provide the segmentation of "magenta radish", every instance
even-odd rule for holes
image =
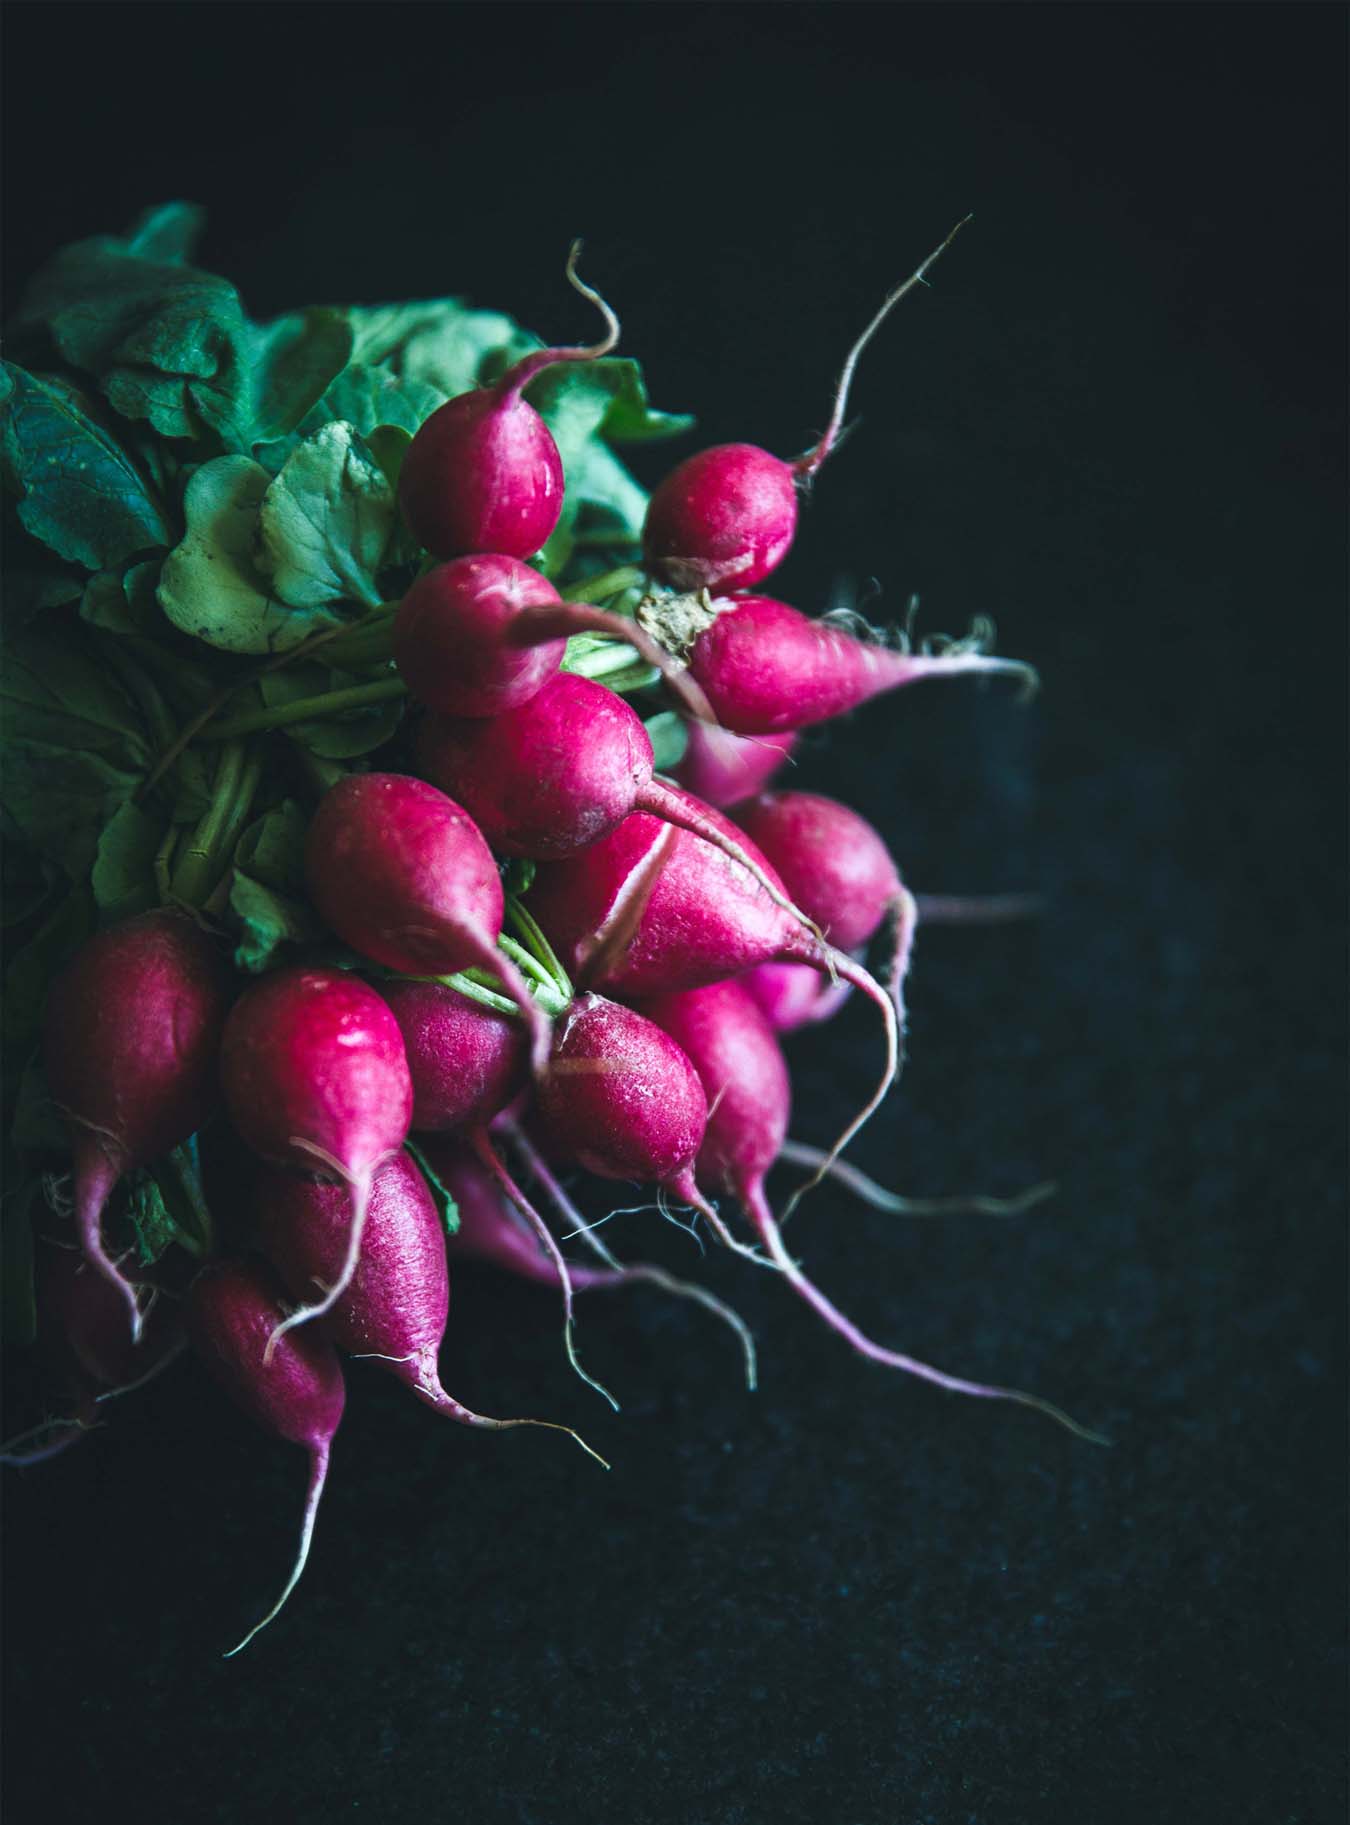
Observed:
[[[52,985],[45,1010],[44,1051],[48,1088],[72,1135],[76,1225],[86,1260],[121,1294],[129,1315],[133,1340],[140,1335],[142,1321],[135,1285],[107,1254],[101,1235],[102,1216],[110,1193],[120,1177],[183,1144],[207,1118],[216,1098],[216,1059],[228,1002],[228,978],[213,943],[184,915],[159,909],[134,918],[90,938]]]
[[[221,1070],[225,1099],[233,1122],[244,1142],[267,1163],[334,1176],[346,1188],[350,1211],[346,1251],[340,1272],[319,1301],[288,1314],[267,1349],[294,1327],[331,1311],[350,1283],[358,1263],[372,1180],[377,1167],[401,1148],[411,1121],[413,1095],[401,1033],[392,1011],[372,987],[342,971],[296,968],[265,976],[244,994],[229,1015],[221,1047]]]
[[[460,994],[452,988],[434,982],[389,980],[381,984],[381,994],[393,1013],[402,1034],[413,1091],[412,1128],[417,1131],[442,1131],[489,1121],[525,1088],[529,1074],[528,1050],[520,1023]]]
[[[1029,689],[1037,681],[1033,667],[980,651],[982,636],[933,655],[906,651],[859,638],[834,621],[813,619],[780,601],[759,594],[714,598],[648,598],[637,611],[642,624],[653,636],[686,658],[689,670],[705,694],[718,724],[739,734],[763,736],[797,730],[849,712],[878,695],[920,680],[974,674],[1008,674],[1020,677]]]
[[[392,631],[393,655],[411,695],[426,707],[451,717],[488,718],[529,701],[559,669],[570,636],[590,632],[608,634],[632,647],[662,672],[694,716],[710,715],[702,693],[668,651],[629,618],[588,604],[566,602],[540,573],[514,557],[483,554],[462,557],[434,568],[411,584],[396,613]]]
[[[459,1227],[450,1246],[455,1257],[477,1260],[542,1286],[557,1288],[560,1283],[555,1261],[541,1247],[537,1236],[468,1147],[451,1136],[430,1139],[423,1148],[435,1172],[455,1200],[459,1214]],[[573,1291],[610,1290],[635,1284],[648,1284],[706,1307],[736,1332],[742,1347],[748,1388],[753,1391],[757,1383],[754,1339],[740,1316],[703,1287],[684,1281],[649,1263],[619,1263],[602,1245],[601,1254],[607,1264],[599,1267],[567,1263]],[[529,1154],[530,1169],[555,1207],[594,1246],[597,1240],[541,1157],[520,1134],[516,1138]]]
[[[743,737],[713,723],[695,721],[688,724],[688,746],[675,774],[681,786],[703,801],[720,809],[734,805],[762,790],[790,756],[798,738],[795,730],[763,737]]]
[[[197,1355],[228,1395],[263,1429],[284,1440],[304,1447],[309,1457],[309,1476],[297,1556],[289,1579],[275,1605],[225,1657],[236,1655],[281,1611],[304,1571],[327,1474],[331,1443],[343,1416],[345,1389],[339,1360],[332,1342],[316,1328],[309,1327],[272,1350],[269,1341],[280,1332],[286,1308],[284,1290],[270,1268],[258,1260],[222,1258],[207,1265],[189,1287],[185,1314],[189,1338]]]
[[[789,1253],[764,1191],[764,1178],[784,1147],[790,1111],[790,1088],[785,1061],[771,1028],[738,982],[723,982],[688,993],[660,997],[641,1004],[645,1014],[671,1036],[699,1076],[710,1112],[696,1165],[699,1179],[709,1192],[734,1195],[771,1260],[805,1302],[860,1354],[955,1392],[1016,1402],[1043,1412],[1083,1438],[1098,1439],[1055,1405],[1022,1391],[959,1379],[871,1341],[824,1296]],[[828,1160],[816,1172],[830,1169]]]
[[[833,1017],[849,998],[853,985],[842,979],[832,982],[822,977],[813,966],[790,963],[765,963],[749,970],[737,979],[755,1001],[776,1033],[795,1031],[806,1025],[822,1023]]]
[[[574,982],[629,999],[699,987],[769,962],[803,962],[827,977],[852,982],[878,1009],[885,1023],[886,1059],[878,1090],[836,1143],[835,1153],[844,1148],[879,1105],[898,1073],[904,1013],[897,980],[894,1002],[865,969],[853,959],[822,944],[784,914],[736,861],[691,833],[662,825],[656,818],[638,812],[589,849],[564,861],[540,866],[529,897],[530,908]],[[703,806],[700,813],[718,825],[727,825],[723,815]],[[761,870],[773,875],[767,859],[757,855]]]
[[[898,871],[882,838],[862,816],[834,799],[797,790],[764,793],[735,808],[735,820],[773,865],[789,894],[803,907],[837,948],[852,952],[869,943],[887,917],[895,918],[904,894]]]
[[[591,845],[639,809],[696,834],[747,869],[769,899],[793,919],[809,925],[729,823],[712,817],[692,796],[655,778],[653,749],[645,727],[628,704],[601,685],[575,674],[558,673],[529,702],[489,720],[426,718],[420,731],[419,761],[428,778],[460,800],[497,852],[543,860],[567,856]]]
[[[919,283],[965,222],[961,222],[905,282],[893,289],[850,350],[838,380],[830,421],[818,444],[794,461],[786,462],[756,446],[741,443],[713,446],[685,460],[665,478],[651,497],[644,528],[644,555],[649,570],[662,581],[682,591],[748,589],[773,571],[789,551],[796,531],[798,490],[809,483],[839,441],[853,374],[859,357],[894,305]]]
[[[558,524],[564,497],[564,469],[554,438],[538,412],[523,398],[523,389],[541,370],[561,362],[593,360],[610,352],[618,344],[619,322],[606,303],[575,275],[581,243],[575,243],[566,264],[569,283],[600,310],[606,325],[605,337],[593,346],[547,348],[525,355],[495,384],[454,397],[427,417],[408,448],[400,474],[399,497],[404,517],[416,540],[441,559],[486,552],[524,560],[542,548]]]
[[[326,1319],[326,1332],[349,1354],[378,1360],[427,1405],[462,1424],[494,1431],[532,1425],[566,1432],[592,1456],[597,1456],[571,1428],[533,1419],[498,1419],[476,1413],[448,1394],[439,1380],[438,1357],[448,1315],[450,1290],[444,1231],[433,1198],[414,1160],[405,1150],[384,1161],[373,1176],[360,1259],[350,1281]],[[342,1188],[274,1170],[260,1176],[256,1194],[260,1245],[296,1298],[307,1299],[332,1282],[344,1262],[349,1224]]]
[[[500,979],[530,1028],[536,1065],[545,1064],[551,1036],[548,1021],[515,964],[496,948],[505,906],[501,881],[492,853],[471,816],[434,786],[401,773],[348,774],[325,793],[310,823],[305,842],[305,866],[310,895],[322,918],[347,944],[376,963],[405,975],[444,976],[472,967],[489,970]]]

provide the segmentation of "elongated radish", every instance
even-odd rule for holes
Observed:
[[[456,1201],[460,1224],[450,1247],[455,1258],[473,1258],[540,1285],[555,1288],[560,1284],[555,1262],[540,1245],[537,1235],[467,1146],[452,1136],[430,1138],[423,1147],[439,1178]],[[677,1277],[654,1264],[619,1262],[603,1247],[604,1266],[567,1262],[573,1291],[612,1290],[642,1283],[704,1306],[736,1332],[742,1348],[748,1389],[756,1387],[756,1358],[753,1337],[739,1314],[703,1287]],[[596,1238],[536,1150],[521,1136],[516,1137],[528,1154],[531,1171],[556,1209],[593,1243]]]
[[[342,1372],[333,1343],[315,1326],[289,1337],[273,1350],[269,1342],[284,1329],[285,1293],[271,1269],[256,1259],[219,1259],[205,1266],[188,1291],[185,1317],[191,1343],[206,1367],[233,1400],[265,1430],[308,1451],[309,1476],[298,1552],[289,1580],[272,1608],[225,1657],[239,1653],[280,1612],[304,1572],[327,1474],[331,1443],[340,1423],[346,1398]]]
[[[190,919],[173,911],[152,911],[113,927],[88,940],[52,985],[45,1010],[44,1051],[48,1088],[72,1135],[76,1225],[86,1260],[123,1296],[134,1340],[143,1325],[135,1285],[108,1255],[100,1232],[104,1209],[114,1185],[128,1171],[151,1161],[187,1140],[209,1116],[216,1097],[216,1056],[229,999],[228,978],[214,945]]]
[[[358,1263],[373,1173],[402,1146],[410,1125],[413,1097],[402,1038],[393,1013],[378,994],[358,978],[340,971],[297,968],[262,977],[236,1004],[226,1025],[221,1050],[221,1074],[228,1111],[242,1139],[266,1162],[334,1176],[349,1192],[350,1216],[345,1257],[337,1275],[320,1300],[287,1315],[268,1344],[269,1355],[286,1331],[331,1311],[351,1281]]]
[[[461,557],[432,569],[412,584],[396,612],[392,630],[393,654],[410,694],[426,707],[451,717],[487,718],[529,701],[560,668],[569,637],[584,633],[604,633],[624,642],[660,671],[693,716],[709,717],[707,702],[686,671],[659,642],[629,618],[589,604],[564,601],[543,575],[514,557],[484,554]]]
[[[454,397],[427,417],[408,448],[400,474],[399,499],[404,517],[417,540],[439,558],[489,552],[524,559],[541,549],[556,527],[563,505],[564,473],[556,442],[540,414],[523,398],[523,389],[539,372],[556,363],[593,360],[610,352],[618,343],[620,324],[609,306],[576,276],[580,242],[573,244],[566,267],[569,283],[600,310],[606,326],[603,338],[593,345],[548,348],[528,353],[494,384]]]
[[[686,661],[692,675],[705,693],[718,723],[741,735],[767,735],[797,730],[849,712],[878,695],[921,680],[975,674],[1016,676],[1030,689],[1036,683],[1035,669],[1023,663],[993,656],[982,651],[984,634],[935,654],[907,651],[859,638],[835,621],[812,619],[784,602],[760,595],[705,597],[650,597],[638,607],[641,625]]]
[[[879,1009],[885,1025],[886,1065],[875,1094],[840,1137],[833,1152],[841,1151],[880,1104],[898,1074],[903,1013],[898,974],[894,1002],[859,962],[822,944],[784,914],[733,859],[689,832],[671,829],[649,815],[638,812],[589,849],[564,861],[539,866],[528,904],[574,982],[626,998],[684,990],[723,980],[765,962],[802,962],[829,978],[851,982]],[[725,825],[722,814],[703,806],[703,816]],[[771,865],[761,855],[760,870],[772,874]],[[907,965],[907,943],[896,954]]]
[[[682,786],[703,801],[720,809],[735,805],[762,790],[781,766],[790,759],[798,738],[795,730],[762,737],[741,737],[715,724],[697,721],[689,723],[687,749],[674,774]]]
[[[679,590],[746,590],[768,575],[786,556],[796,531],[798,490],[808,484],[840,440],[851,381],[860,355],[895,304],[924,279],[926,273],[965,222],[961,222],[907,280],[892,290],[852,347],[838,379],[830,421],[815,447],[788,463],[757,446],[741,443],[715,446],[689,457],[667,476],[653,493],[644,524],[644,555],[651,573]]]
[[[700,1078],[710,1108],[706,1132],[698,1154],[697,1175],[709,1191],[730,1193],[739,1201],[769,1257],[801,1298],[860,1354],[955,1392],[1015,1402],[1039,1410],[1082,1438],[1104,1442],[1053,1404],[1023,1391],[957,1378],[907,1355],[884,1348],[865,1335],[828,1300],[788,1251],[764,1191],[764,1178],[784,1147],[790,1110],[790,1089],[785,1062],[771,1028],[738,982],[724,982],[689,993],[661,997],[642,1003],[643,1012],[673,1038]]]
[[[476,1413],[446,1392],[439,1378],[438,1357],[447,1321],[450,1292],[444,1231],[434,1200],[413,1158],[404,1150],[387,1159],[373,1174],[360,1260],[346,1288],[327,1316],[326,1330],[347,1353],[377,1360],[429,1407],[467,1426],[496,1430],[532,1425],[569,1433],[591,1456],[597,1456],[570,1428],[535,1419],[499,1419]],[[347,1247],[348,1215],[342,1188],[275,1169],[260,1174],[255,1191],[260,1245],[296,1298],[311,1299],[340,1273]]]
[[[310,823],[305,842],[306,878],[316,909],[335,933],[364,956],[404,975],[442,976],[472,967],[489,970],[500,979],[530,1026],[536,1065],[546,1063],[550,1039],[548,1020],[514,963],[497,948],[505,901],[497,867],[482,833],[467,812],[428,782],[398,773],[347,774],[324,795]]]

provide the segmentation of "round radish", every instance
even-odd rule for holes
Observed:
[[[236,1654],[279,1613],[302,1575],[327,1474],[331,1442],[343,1415],[345,1392],[340,1364],[332,1342],[314,1327],[287,1338],[276,1350],[270,1349],[285,1313],[284,1290],[268,1266],[255,1260],[220,1259],[206,1266],[189,1289],[185,1314],[190,1341],[209,1371],[235,1402],[265,1430],[308,1451],[310,1468],[299,1548],[291,1576],[273,1608],[225,1657]]]
[[[348,1188],[350,1215],[343,1266],[322,1299],[287,1316],[268,1348],[293,1327],[330,1311],[350,1283],[358,1262],[372,1178],[377,1167],[401,1147],[409,1129],[413,1098],[402,1037],[393,1013],[372,987],[341,971],[297,968],[262,977],[236,1004],[226,1025],[221,1050],[221,1071],[227,1107],[242,1140],[268,1163],[331,1174]]]
[[[305,842],[306,880],[317,911],[336,934],[364,956],[402,974],[443,976],[476,966],[498,976],[530,1026],[537,1063],[547,1060],[549,1023],[514,963],[496,948],[505,905],[498,868],[480,830],[463,809],[427,782],[397,773],[348,774],[325,793],[310,823]]]
[[[839,441],[852,377],[860,355],[893,306],[920,281],[964,223],[960,223],[910,277],[892,291],[850,350],[838,381],[829,425],[814,448],[788,463],[756,446],[740,443],[712,447],[688,458],[666,477],[651,497],[644,528],[644,554],[648,568],[662,581],[684,591],[748,589],[775,570],[791,546],[796,528],[798,490],[809,482]]]
[[[876,1344],[847,1319],[818,1289],[787,1250],[764,1190],[764,1178],[785,1144],[790,1108],[790,1088],[786,1065],[772,1029],[743,988],[737,982],[723,982],[688,993],[661,997],[642,1003],[642,1011],[674,1040],[701,1080],[710,1113],[697,1160],[698,1179],[710,1192],[735,1195],[771,1260],[803,1300],[860,1354],[955,1392],[1016,1402],[1039,1410],[1082,1436],[1094,1437],[1053,1404],[1021,1391],[961,1379]]]
[[[436,982],[389,980],[380,989],[402,1032],[414,1097],[411,1127],[417,1131],[441,1131],[490,1120],[526,1086],[530,1068],[524,1032],[519,1023]]]
[[[400,475],[399,498],[403,514],[416,540],[440,558],[488,552],[523,559],[540,550],[556,527],[563,503],[564,473],[557,445],[545,422],[523,396],[523,388],[543,369],[561,362],[596,359],[617,345],[620,324],[606,303],[575,275],[579,242],[568,257],[567,276],[574,287],[599,308],[606,322],[606,336],[593,346],[548,348],[525,355],[496,384],[454,397],[426,418],[407,450]]]
[[[110,1193],[120,1177],[183,1144],[207,1118],[216,1098],[216,1057],[228,1003],[228,977],[214,945],[187,916],[157,909],[97,934],[82,947],[50,988],[45,1012],[44,1053],[48,1088],[72,1135],[76,1225],[86,1260],[120,1293],[129,1312],[133,1339],[139,1337],[142,1320],[135,1286],[106,1253],[101,1234],[101,1218]]]
[[[838,949],[852,952],[867,944],[888,916],[895,918],[903,890],[898,871],[882,838],[861,815],[835,800],[811,792],[766,792],[737,807],[735,820],[776,869],[789,893]]]

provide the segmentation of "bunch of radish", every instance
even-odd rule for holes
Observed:
[[[304,842],[306,897],[328,935],[304,958],[250,980],[233,976],[209,914],[175,901],[104,930],[79,949],[46,997],[45,1080],[70,1136],[69,1220],[39,1223],[53,1251],[41,1284],[45,1320],[63,1340],[69,1402],[52,1424],[58,1445],[90,1429],[97,1402],[189,1349],[267,1432],[304,1447],[310,1464],[300,1551],[274,1617],[303,1569],[344,1401],[343,1356],[377,1362],[434,1412],[477,1429],[549,1424],[473,1413],[442,1387],[438,1365],[455,1259],[481,1260],[557,1291],[569,1361],[614,1406],[576,1353],[575,1295],[647,1283],[698,1301],[736,1333],[753,1388],[755,1349],[741,1318],[705,1289],[617,1255],[570,1203],[581,1174],[688,1212],[712,1240],[778,1277],[855,1350],[950,1390],[1025,1403],[1083,1430],[1040,1398],[943,1373],[862,1334],[784,1245],[781,1218],[826,1174],[884,1200],[839,1154],[896,1083],[904,1054],[904,985],[921,919],[1023,910],[916,900],[876,831],[842,803],[773,784],[802,730],[931,676],[1031,673],[970,643],[923,653],[758,593],[793,544],[800,495],[837,444],[857,356],[893,304],[922,279],[941,247],[885,303],[847,358],[825,435],[793,463],[744,442],[705,450],[676,466],[651,496],[640,562],[562,596],[534,562],[563,512],[567,481],[556,441],[524,390],[550,367],[600,360],[620,334],[611,309],[568,271],[606,320],[601,342],[539,350],[427,416],[403,457],[397,497],[422,566],[386,620],[387,663],[411,699],[400,763],[348,771],[317,798]],[[791,1090],[780,1034],[828,1018],[853,989],[875,1009],[881,1061],[874,1092],[827,1152],[789,1142]],[[145,1273],[115,1218],[118,1183],[182,1148],[193,1150],[212,1219],[192,1274]],[[618,642],[685,729],[675,778],[659,773],[648,727],[626,697],[568,664],[578,635]],[[783,1158],[811,1168],[783,1214],[770,1207],[765,1176]],[[560,1241],[579,1233],[592,1259],[569,1259]]]

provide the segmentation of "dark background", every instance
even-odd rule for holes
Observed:
[[[1052,910],[1034,927],[922,934],[912,986],[912,1061],[901,1091],[856,1146],[859,1163],[909,1191],[1008,1190],[1053,1174],[1061,1196],[1024,1219],[906,1222],[818,1192],[795,1242],[839,1302],[879,1336],[957,1371],[1039,1389],[1114,1437],[1098,1451],[1019,1409],[959,1400],[856,1361],[769,1277],[706,1264],[760,1334],[762,1392],[742,1393],[730,1341],[699,1314],[642,1294],[582,1310],[587,1353],[627,1398],[617,1421],[562,1371],[550,1298],[464,1271],[444,1363],[447,1385],[480,1408],[573,1418],[616,1463],[606,1478],[556,1440],[448,1432],[379,1375],[356,1372],[312,1560],[290,1611],[237,1662],[218,1659],[283,1579],[301,1497],[298,1455],[255,1434],[193,1370],[166,1379],[77,1452],[7,1483],[7,1791],[13,1823],[127,1810],[143,1821],[289,1819],[692,1822],[1331,1821],[1343,1817],[1344,1625],[1343,1301],[1344,13],[1339,7],[410,6],[8,8],[7,300],[51,249],[176,194],[210,205],[205,264],[238,280],[252,309],[464,291],[559,339],[587,332],[559,272],[576,232],[661,405],[698,412],[701,439],[749,438],[791,455],[819,428],[841,352],[882,293],[970,209],[975,221],[863,361],[854,439],[823,474],[778,590],[813,609],[850,577],[885,620],[918,591],[927,630],[997,615],[1002,647],[1041,666],[1045,690],[1029,710],[999,687],[921,686],[809,744],[800,782],[846,796],[879,823],[919,889],[1044,889]],[[794,1048],[801,1135],[827,1140],[878,1066],[875,1027],[853,1009]],[[622,1247],[695,1269],[691,1245],[648,1215],[614,1226]]]

